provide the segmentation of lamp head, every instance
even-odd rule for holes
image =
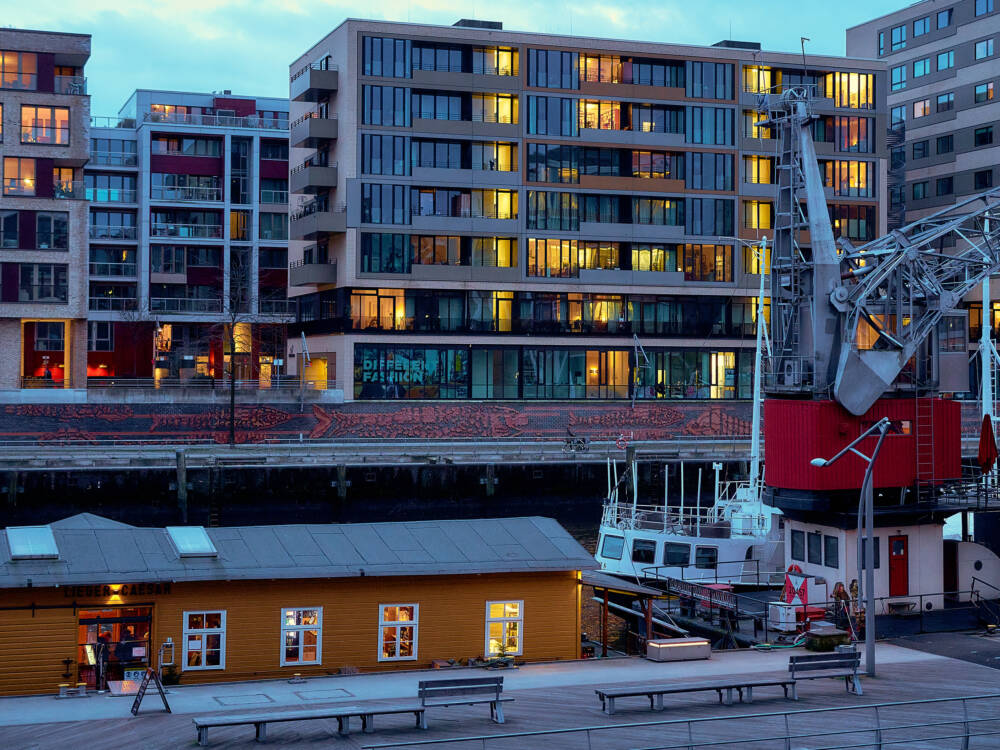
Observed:
[[[813,458],[810,462],[811,465],[817,467],[825,467],[828,463],[827,459],[819,458]]]

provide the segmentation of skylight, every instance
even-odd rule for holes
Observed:
[[[27,526],[23,527],[10,527],[6,529],[7,538],[13,560],[50,559],[58,559],[59,551],[51,528],[47,526]]]
[[[174,526],[165,528],[181,557],[217,557],[217,550],[203,526]]]

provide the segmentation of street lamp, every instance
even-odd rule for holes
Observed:
[[[847,453],[851,452],[865,460],[867,464],[859,499],[857,559],[859,584],[858,600],[865,599],[865,659],[866,675],[875,677],[875,607],[874,584],[874,549],[873,468],[884,438],[890,426],[890,419],[883,417],[830,459],[815,458],[810,461],[811,465],[820,468],[830,466]],[[870,457],[854,447],[863,440],[877,432],[878,440]],[[861,570],[863,560],[866,564],[863,589],[861,587]],[[861,548],[862,531],[862,515],[864,519],[864,555]]]

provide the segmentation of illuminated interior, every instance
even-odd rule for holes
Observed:
[[[781,93],[781,71],[765,66],[743,66],[743,91],[750,93]]]
[[[757,184],[774,184],[774,157],[769,157],[752,155],[750,156],[744,156],[745,177],[746,183]]]

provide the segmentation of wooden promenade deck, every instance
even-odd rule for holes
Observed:
[[[814,680],[799,685],[800,702],[784,701],[780,691],[760,691],[752,705],[720,706],[711,695],[697,694],[671,696],[664,712],[650,712],[645,700],[623,701],[612,718],[602,713],[592,685],[508,691],[516,700],[508,706],[506,725],[493,725],[482,706],[433,709],[428,712],[429,731],[415,730],[410,717],[386,717],[377,721],[375,734],[356,733],[346,738],[337,737],[335,721],[314,721],[273,725],[265,745],[254,743],[252,727],[215,729],[210,738],[211,748],[354,748],[412,740],[432,740],[468,736],[587,726],[621,725],[650,721],[811,709],[838,706],[860,707],[876,703],[1000,692],[1000,671],[985,666],[939,657],[880,666],[877,679],[864,679],[865,696],[859,697],[844,692],[842,681]],[[191,713],[167,714],[156,712],[155,704],[137,717],[0,726],[0,747],[22,750],[57,748],[176,748],[194,746],[195,734]],[[725,721],[699,725],[694,739],[702,742],[764,736],[784,731],[783,718]],[[601,736],[600,747],[609,750],[650,747],[688,740],[686,733],[661,727],[608,731]],[[583,735],[559,735],[534,739],[515,739],[489,744],[489,748],[522,748],[541,747],[545,750],[576,750],[587,746]],[[895,712],[891,722],[955,718],[958,703]],[[839,712],[798,718],[804,732],[843,730],[848,717]],[[908,750],[934,750],[961,746],[953,739],[898,746]],[[869,727],[872,710],[849,712],[851,726]],[[770,742],[715,747],[770,750]],[[972,747],[1000,747],[1000,736],[973,743]],[[861,736],[823,738],[821,745],[836,745]],[[227,712],[241,712],[269,706],[232,705]],[[15,707],[16,700],[0,699],[0,714]],[[455,750],[482,746],[479,742],[446,745]],[[246,685],[246,695],[258,693],[264,683]],[[126,701],[122,698],[91,697],[80,701]],[[989,705],[991,715],[1000,715],[1000,699]],[[794,748],[817,748],[816,741],[801,741]],[[58,712],[61,704],[53,700],[51,711]],[[349,705],[350,697],[338,702]],[[320,707],[315,702],[301,706]],[[1000,732],[1000,721],[993,728]]]

